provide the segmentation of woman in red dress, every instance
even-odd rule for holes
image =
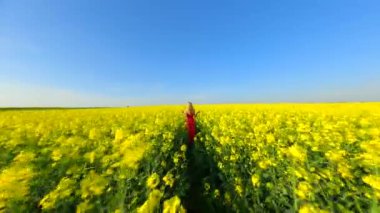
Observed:
[[[193,145],[194,141],[194,138],[196,134],[196,125],[195,118],[196,114],[193,106],[191,102],[188,102],[188,105],[185,111],[184,112],[185,118],[186,116],[186,127],[188,132],[189,144],[189,145]]]

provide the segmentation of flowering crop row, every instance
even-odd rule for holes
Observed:
[[[186,184],[180,181],[186,167],[186,161],[185,157],[186,146],[182,147],[179,140],[183,137],[179,132],[176,136],[173,130],[181,129],[183,122],[179,113],[175,113],[172,109],[143,107],[143,108],[111,109],[20,111],[0,111],[0,211],[18,212],[49,211],[69,212],[73,211],[82,212],[94,211],[121,212],[128,212],[132,211],[147,212],[164,208],[169,209],[182,208],[179,198],[186,188]],[[157,205],[152,204],[157,201]]]
[[[203,145],[213,160],[218,174],[212,179],[205,183],[204,192],[216,206],[222,204],[234,211],[249,212],[281,212],[285,210],[305,212],[357,212],[380,211],[378,204],[380,197],[380,178],[379,174],[380,160],[380,104],[367,104],[286,105],[249,105],[214,107],[201,107],[202,114],[198,120],[201,132],[197,137],[197,143]]]

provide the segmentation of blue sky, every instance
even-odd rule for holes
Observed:
[[[1,0],[0,5],[0,106],[109,106],[167,104],[179,104],[191,99],[194,103],[267,102],[373,101],[380,101],[380,1],[324,0],[302,0],[276,1],[272,0],[250,1],[207,1],[149,0],[121,1],[73,0],[57,1]]]

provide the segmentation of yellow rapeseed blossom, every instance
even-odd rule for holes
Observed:
[[[380,150],[380,139],[376,139],[378,140],[373,140],[364,142],[360,144],[360,146],[364,151],[360,156],[361,159],[363,164],[370,166],[376,166],[380,165],[380,154],[378,150]]]
[[[138,164],[138,162],[144,155],[145,151],[149,149],[150,148],[149,145],[141,144],[139,145],[134,147],[126,150],[121,154],[122,158],[121,162],[120,160],[120,165],[125,167],[132,168],[136,168]]]
[[[351,167],[346,163],[342,163],[338,164],[338,171],[341,175],[343,178],[348,179],[352,179],[353,177],[352,173],[351,172]]]
[[[185,145],[181,145],[180,150],[184,152],[186,152],[187,148],[187,146]]]
[[[258,163],[258,166],[262,169],[266,169],[270,166],[274,165],[274,164],[270,159],[266,159],[261,161]]]
[[[119,141],[123,139],[124,138],[124,134],[122,129],[117,129],[115,135],[115,141]]]
[[[15,163],[20,164],[26,164],[30,163],[34,158],[35,160],[35,154],[30,152],[21,151],[13,160],[14,165]]]
[[[271,144],[275,142],[275,138],[273,134],[267,134],[266,136],[266,140],[268,144]]]
[[[236,184],[235,187],[235,192],[240,196],[244,195],[243,194],[243,189],[241,185],[240,184]]]
[[[256,174],[255,174],[251,176],[251,182],[254,187],[259,186],[260,182],[260,179],[258,175]]]
[[[63,199],[69,197],[75,188],[75,181],[66,177],[63,177],[55,189],[46,195],[41,199],[39,203],[42,207],[43,210],[53,209],[55,206],[55,204],[58,200]]]
[[[0,204],[5,208],[7,201],[15,199],[15,200],[23,198],[29,194],[29,187],[28,183],[34,175],[34,173],[31,168],[27,167],[21,167],[16,165],[9,168],[4,169],[0,174]]]
[[[311,188],[309,184],[306,182],[304,181],[299,183],[297,189],[296,188],[296,193],[299,198],[304,200],[308,198],[310,196],[311,192]]]
[[[363,177],[363,181],[367,184],[371,186],[373,188],[377,190],[380,190],[380,176],[370,175]]]
[[[220,196],[220,191],[217,189],[215,189],[213,193],[214,198],[219,198]]]
[[[78,205],[77,205],[76,209],[76,213],[83,213],[90,212],[93,208],[93,204],[92,204],[87,200],[82,202]]]
[[[174,183],[174,178],[172,173],[167,173],[163,178],[163,180],[165,184],[166,185],[172,187],[173,187]]]
[[[84,199],[89,197],[101,195],[106,186],[107,186],[108,182],[105,178],[97,174],[94,171],[90,171],[88,175],[82,180],[80,184],[81,186],[81,197]]]
[[[304,206],[303,204],[299,210],[299,213],[328,213],[328,211],[320,209],[317,207],[310,204],[304,204]]]
[[[185,213],[186,211],[181,204],[181,201],[179,197],[177,196],[175,196],[169,199],[164,201],[163,208],[163,213]]]
[[[58,161],[62,158],[62,154],[61,150],[57,149],[55,151],[54,149],[51,155],[51,156],[54,161]]]
[[[304,162],[306,160],[307,154],[306,156],[306,151],[298,145],[296,144],[288,148],[287,152],[288,156],[292,158],[292,159],[297,161]]]
[[[160,178],[158,174],[157,173],[153,173],[147,180],[146,184],[148,188],[153,189],[157,187],[160,182]]]
[[[137,207],[137,212],[140,213],[150,213],[155,212],[155,210],[157,207],[163,195],[164,194],[160,191],[156,189],[154,189],[149,195],[147,200],[145,201],[143,205],[138,208]]]
[[[94,163],[96,153],[93,151],[91,152],[89,152],[84,155],[84,156],[90,163]]]
[[[209,183],[207,182],[205,182],[204,185],[204,189],[207,193],[209,191],[211,187]]]
[[[93,140],[94,140],[98,139],[100,135],[98,130],[96,128],[92,128],[89,133],[89,138]]]
[[[333,162],[337,163],[343,160],[346,154],[346,151],[342,150],[330,150],[332,151],[328,151],[325,155],[327,158],[328,159]]]

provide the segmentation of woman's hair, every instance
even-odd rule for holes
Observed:
[[[195,115],[195,111],[192,103],[190,102],[188,102],[187,109],[186,107],[185,114]]]

